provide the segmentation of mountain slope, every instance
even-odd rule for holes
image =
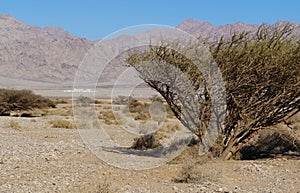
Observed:
[[[240,22],[238,22],[234,24],[227,24],[216,27],[207,22],[202,22],[194,20],[189,18],[190,19],[187,19],[176,27],[191,34],[198,38],[203,39],[205,39],[209,41],[215,41],[217,40],[222,36],[229,38],[234,33],[240,33],[244,31],[253,32],[257,31],[260,25],[256,24],[247,24]],[[279,21],[274,24],[270,26],[275,27],[282,27],[287,24],[289,23],[295,26],[295,27],[299,27],[299,24],[293,22],[287,21]],[[295,32],[293,33],[300,34],[300,30],[299,28],[293,31]]]
[[[59,28],[48,27],[43,29],[25,24],[8,15],[0,15],[0,76],[12,78],[54,82],[65,81],[72,81],[77,68],[85,54],[92,46],[94,43],[83,38],[71,36],[69,33]]]
[[[95,43],[84,38],[76,37],[71,35],[61,28],[51,27],[41,28],[28,25],[8,15],[0,15],[0,81],[0,86],[9,86],[16,87],[17,84],[26,86],[35,82],[39,84],[43,83],[54,86],[59,86],[63,83],[71,85],[74,79],[75,74],[86,53]],[[252,31],[256,31],[260,25],[252,25],[239,22],[235,24],[228,24],[217,27],[207,22],[202,22],[191,19],[187,19],[176,27],[191,34],[198,38],[213,41],[217,40],[222,36],[229,37],[233,32]],[[110,44],[122,47],[124,41],[131,43],[137,41],[134,36],[127,35],[123,35],[112,39],[106,40]],[[118,64],[113,64],[111,68],[105,72],[102,79],[111,81],[114,76],[118,75]],[[136,35],[140,37],[150,35],[159,35],[155,29]],[[286,21],[280,21],[273,26],[282,26],[286,24]],[[97,69],[89,69],[90,72],[97,73]],[[131,74],[127,78],[129,83],[132,78]],[[299,24],[293,23],[294,25],[299,26]],[[300,34],[299,28],[297,33]]]

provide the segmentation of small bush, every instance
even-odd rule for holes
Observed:
[[[129,97],[128,105],[129,109],[130,112],[133,113],[140,113],[144,111],[147,111],[146,106],[140,102],[136,99],[132,97]]]
[[[117,121],[113,112],[113,111],[110,110],[110,111],[99,112],[101,113],[99,114],[98,118],[103,120],[105,124],[111,125],[112,124],[118,124],[118,121]]]
[[[117,190],[111,183],[106,180],[104,181],[99,184],[98,185],[97,189],[98,189],[96,193],[113,193],[117,192]]]
[[[166,104],[165,100],[161,97],[160,97],[157,95],[154,95],[148,99],[153,103],[156,102],[160,102],[164,104],[167,114],[167,118],[174,118],[175,116],[173,112],[169,106],[169,105]]]
[[[87,107],[94,103],[94,102],[91,98],[83,96],[79,96],[76,100],[75,102],[77,106],[86,107]]]
[[[95,102],[95,104],[111,104],[111,101],[109,100],[100,99],[102,100],[98,99],[97,99],[93,102]]]
[[[156,101],[164,103],[162,102],[164,102],[163,98],[158,96],[159,95],[154,95],[148,99],[152,102],[156,102]]]
[[[159,146],[161,146],[161,142],[170,137],[170,134],[175,132],[180,129],[178,124],[171,124],[167,123],[169,124],[165,124],[156,131],[152,133],[148,134],[147,133],[153,129],[153,127],[154,126],[150,126],[151,128],[147,128],[147,126],[145,125],[143,125],[143,129],[141,133],[145,134],[147,135],[138,136],[140,137],[134,138],[133,146],[132,144],[131,148],[133,149],[144,150],[149,149],[153,149]]]
[[[65,107],[63,108],[50,109],[46,109],[41,113],[44,115],[49,115],[64,116],[73,116],[73,112],[71,108],[72,107]]]
[[[142,150],[153,149],[162,145],[158,142],[153,134],[147,134],[149,135],[144,135],[134,139],[134,142],[132,146],[130,147],[133,149]]]
[[[180,181],[183,182],[189,183],[190,182],[214,182],[218,180],[219,176],[221,176],[222,171],[216,169],[215,165],[211,162],[197,162],[190,160],[184,165],[183,166],[181,172],[181,177]]]
[[[119,96],[115,98],[114,98],[112,102],[113,104],[118,105],[124,105],[128,104],[128,97],[124,96]]]
[[[55,99],[54,100],[55,104],[67,104],[70,102],[66,99],[61,99],[57,98]]]
[[[20,130],[21,128],[20,124],[17,122],[12,120],[11,122],[10,120],[9,127],[13,129]]]
[[[134,121],[135,120],[148,120],[149,118],[146,114],[142,113],[137,113],[133,114]]]
[[[179,130],[179,126],[176,122],[176,124],[167,123],[163,125],[160,129],[161,132],[172,133],[177,132],[175,131]]]
[[[61,128],[72,129],[76,128],[75,124],[74,124],[67,120],[63,120],[61,119],[59,120],[55,120],[51,122],[52,126],[52,128]]]

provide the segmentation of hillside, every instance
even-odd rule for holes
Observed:
[[[31,26],[19,21],[8,15],[0,15],[0,76],[10,78],[32,80],[39,82],[49,82],[72,81],[78,66],[86,53],[92,47],[93,42],[83,38],[73,36],[61,28],[50,27],[42,28]]]
[[[44,87],[45,88],[62,87],[62,85],[72,85],[76,71],[87,52],[95,43],[84,38],[73,36],[63,29],[55,27],[49,27],[41,28],[29,25],[17,20],[9,15],[4,14],[0,16],[0,87],[8,87],[21,88],[30,86],[30,88]],[[187,19],[176,27],[191,34],[198,38],[210,41],[214,41],[222,36],[229,37],[233,32],[252,31],[256,31],[260,25],[247,24],[239,22],[232,24],[228,24],[217,27],[207,22],[202,22],[191,19]],[[123,35],[114,39],[104,40],[112,44],[122,45],[123,41],[135,42],[135,38],[128,35]],[[118,66],[114,66],[105,73],[103,79],[108,80],[115,76]],[[277,26],[286,24],[288,21],[281,21],[272,25]],[[154,30],[143,33],[145,34],[154,33],[157,31]],[[128,77],[124,82],[130,82],[132,77]],[[299,26],[299,24],[293,23],[293,25]],[[143,37],[143,34],[138,35]]]

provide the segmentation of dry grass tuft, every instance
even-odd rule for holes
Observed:
[[[13,129],[20,130],[22,128],[18,122],[13,120],[12,119],[9,123],[9,127]]]
[[[118,121],[116,119],[114,114],[112,110],[108,110],[110,111],[106,111],[100,112],[100,113],[98,117],[98,118],[103,120],[105,124],[111,125],[114,124],[118,124]]]
[[[97,186],[97,188],[96,193],[113,193],[117,192],[117,188],[112,185],[112,183],[105,179],[104,181],[100,182]]]
[[[76,127],[77,126],[73,123],[67,120],[61,119],[57,120],[56,120],[49,122],[52,124],[52,128],[62,128],[71,129],[75,129]]]
[[[189,162],[185,163],[182,167],[180,179],[179,181],[188,183],[193,182],[198,182],[196,183],[203,182],[214,182],[218,181],[220,175],[221,177],[222,173],[220,170],[216,168],[215,163],[214,163],[211,161],[206,161],[196,162],[193,160],[189,160]]]

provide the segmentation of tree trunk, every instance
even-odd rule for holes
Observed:
[[[232,159],[250,139],[252,139],[257,133],[259,129],[255,128],[251,129],[243,130],[240,132],[235,134],[229,141],[227,145],[223,150],[223,151],[220,156],[221,159],[226,160]]]

